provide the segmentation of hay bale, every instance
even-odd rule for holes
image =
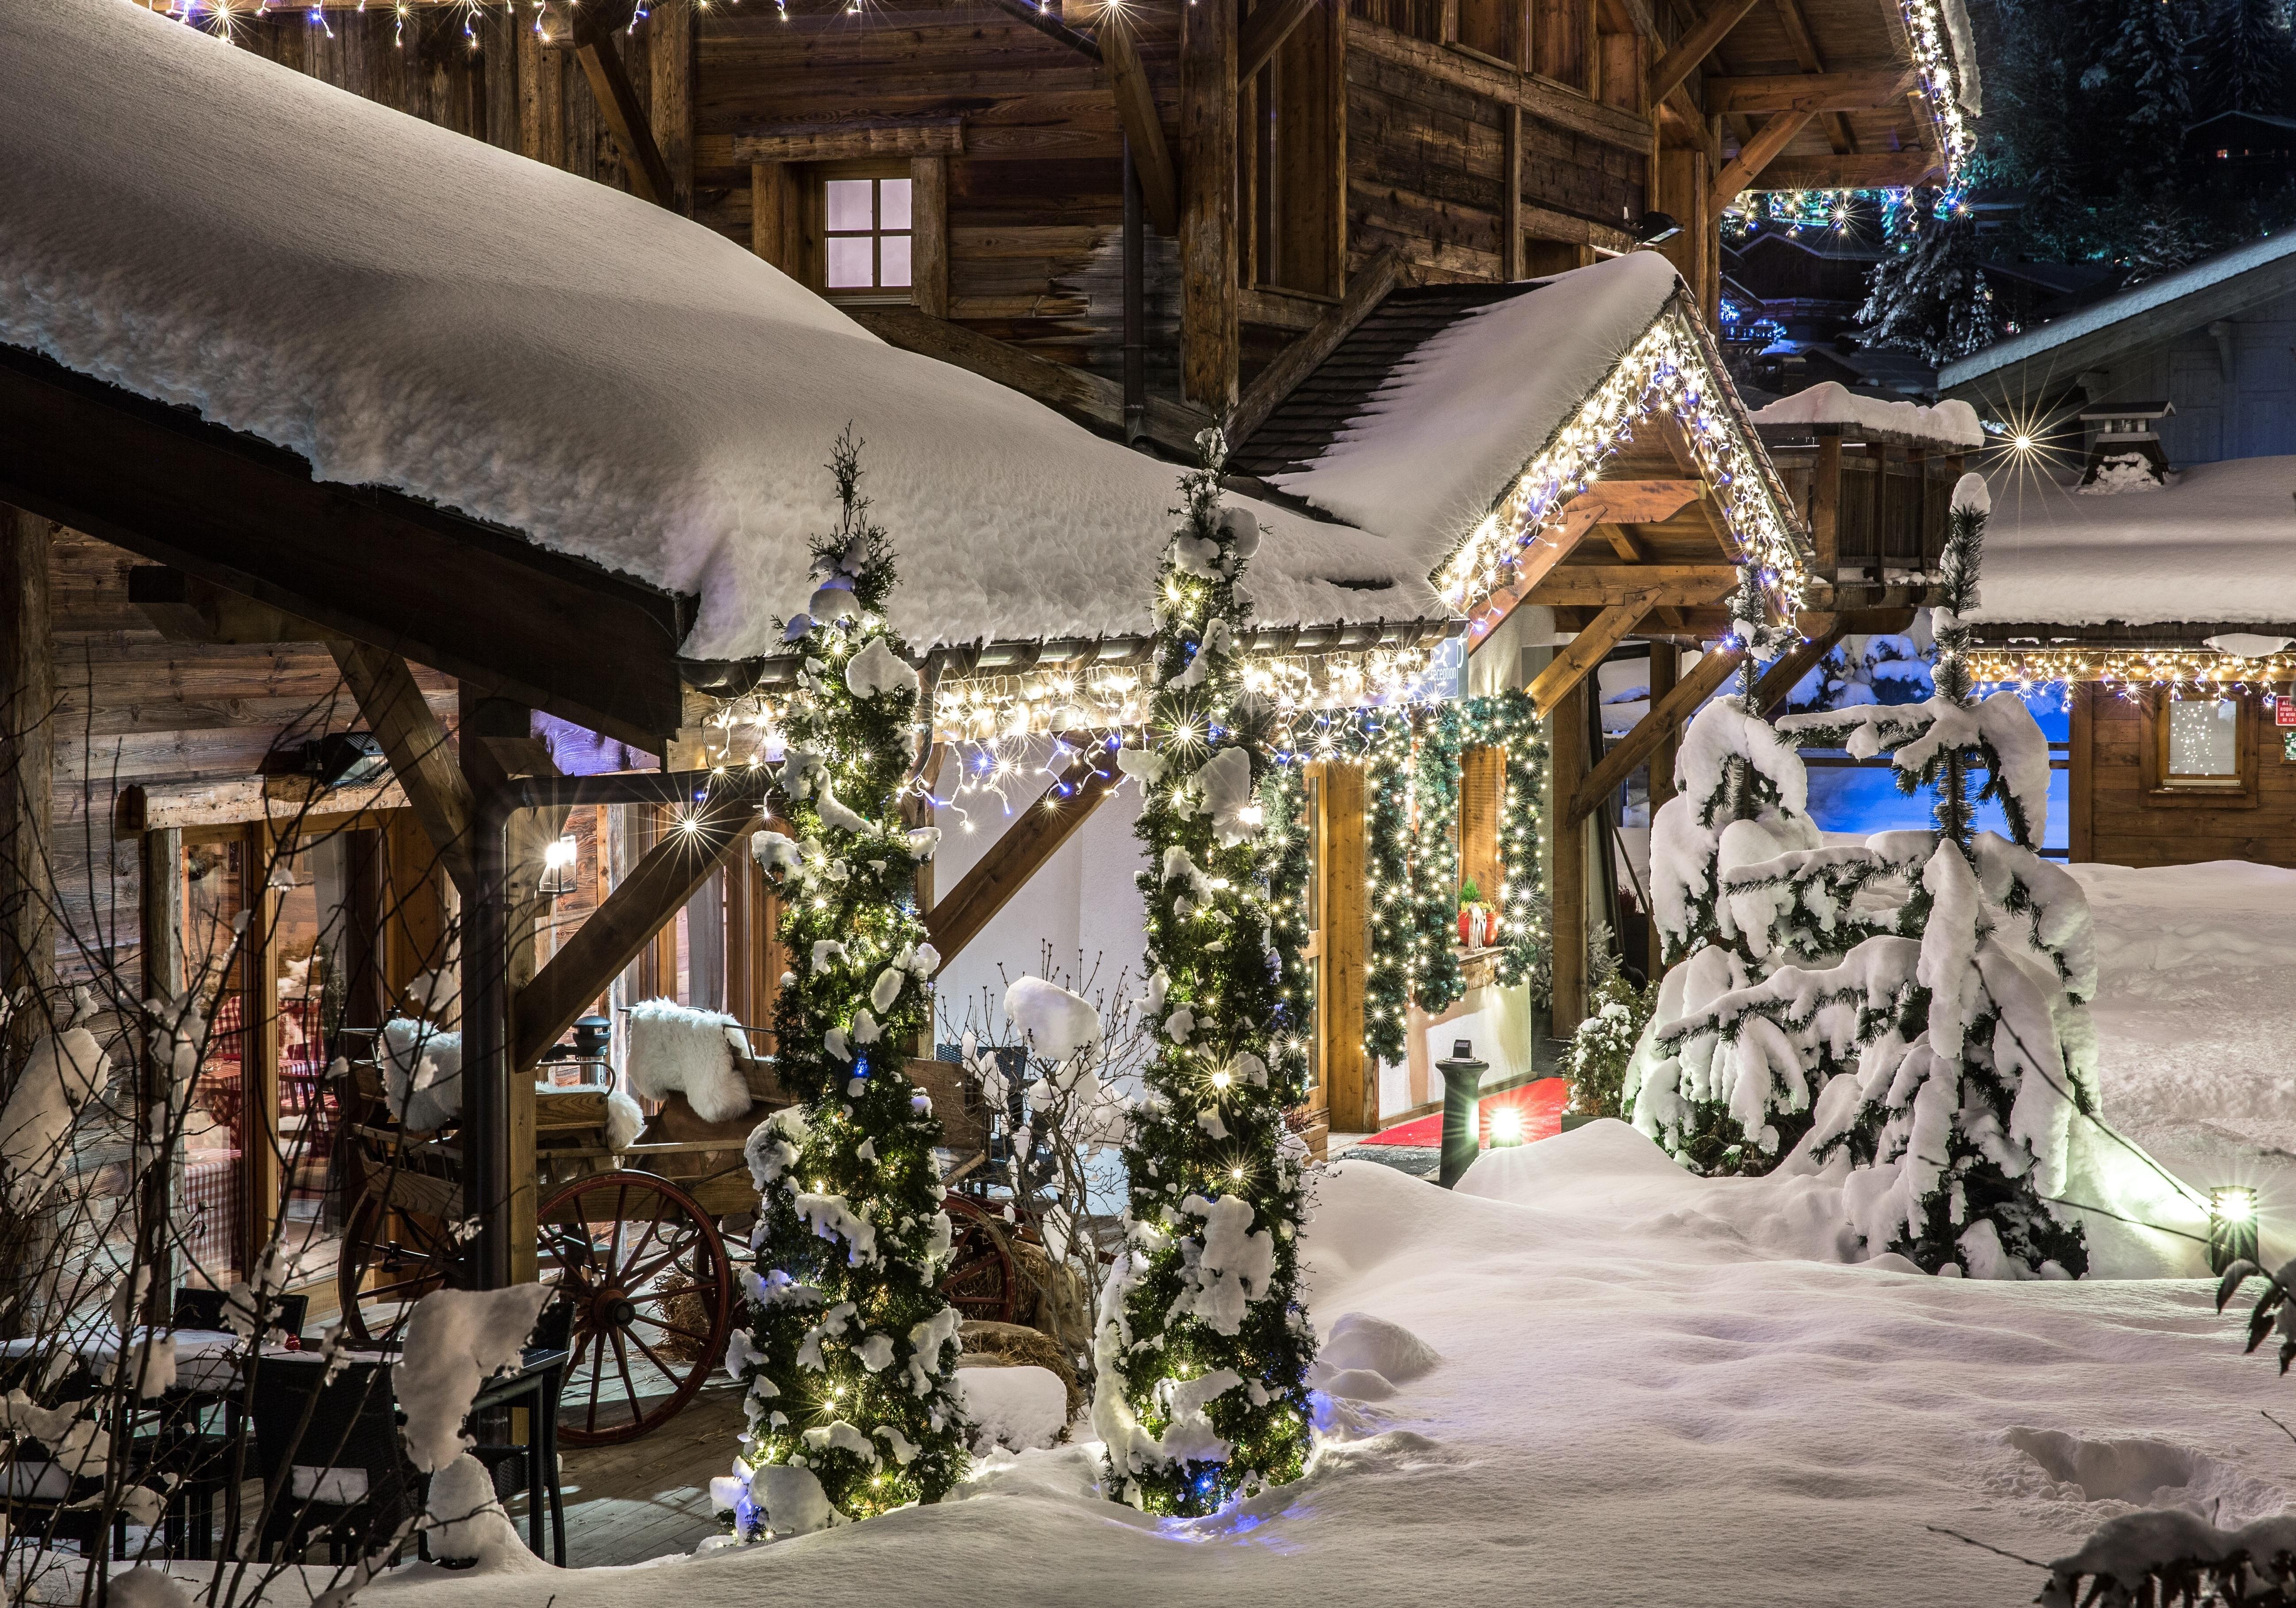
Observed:
[[[960,1325],[961,1356],[959,1366],[1032,1366],[1044,1367],[1060,1378],[1067,1393],[1070,1420],[1076,1418],[1087,1399],[1068,1354],[1055,1339],[1027,1325],[968,1319]]]
[[[1054,1337],[1076,1355],[1087,1350],[1092,1341],[1086,1288],[1073,1264],[1054,1261],[1044,1245],[1016,1238],[1008,1243],[1024,1297],[1019,1317],[1029,1326]]]

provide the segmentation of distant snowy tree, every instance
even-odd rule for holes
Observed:
[[[2127,96],[2128,144],[2143,140],[2165,143],[2171,152],[2193,117],[2187,24],[2184,7],[2174,0],[2119,0],[2098,10],[2119,13],[2109,24],[2114,30],[2100,63],[2113,84]]]
[[[1627,1082],[1636,1124],[1682,1155],[1726,1120],[1752,1151],[1775,1155],[1792,1123],[1807,1127],[1812,1153],[1851,1158],[1844,1197],[1852,1224],[1872,1252],[1898,1251],[1931,1272],[1952,1265],[1975,1276],[2067,1276],[2087,1270],[2084,1235],[2054,1213],[2074,1112],[2094,1110],[2095,1036],[2086,1006],[2096,986],[2093,933],[2079,883],[2033,851],[2046,811],[2048,745],[2013,692],[1975,699],[1967,659],[1986,509],[1983,480],[1971,474],[1957,488],[1941,575],[1947,604],[1936,611],[1935,695],[1922,704],[1789,716],[1774,730],[1733,705],[1702,710],[1684,752],[1703,773],[1761,776],[1771,820],[1744,810],[1717,833],[1713,791],[1687,787],[1654,824],[1652,882],[1660,923],[1708,910],[1711,919],[1685,963],[1669,972]],[[1935,830],[1879,833],[1863,845],[1822,847],[1800,809],[1807,782],[1791,742],[1890,756],[1903,786],[1935,795]],[[2013,837],[1973,831],[1975,804],[1998,800]],[[1855,1082],[1816,1098],[1837,1073]]]
[[[2001,332],[1991,288],[1980,267],[1975,221],[1964,204],[1940,201],[1932,192],[1923,192],[1893,225],[1891,244],[1869,276],[1868,298],[1857,314],[1859,328],[1871,346],[1914,351],[1931,364],[1942,364],[1988,345]]]
[[[2215,13],[2198,42],[2196,53],[2207,110],[2215,112],[2232,111],[2271,114],[2283,113],[2292,75],[2292,45],[2288,0],[2218,0]]]

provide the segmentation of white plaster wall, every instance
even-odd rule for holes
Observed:
[[[1052,966],[1074,974],[1072,987],[1099,962],[1096,987],[1112,992],[1119,971],[1137,984],[1144,946],[1143,899],[1132,879],[1142,862],[1132,830],[1141,803],[1136,786],[1128,783],[1104,800],[964,950],[947,961],[938,980],[939,1027],[936,1038],[947,1042],[963,1030],[969,1010],[977,1021],[987,1010],[988,1025],[1001,1026],[1001,1001],[1009,979],[1042,971],[1048,944]],[[1012,790],[1011,813],[986,792],[958,798],[935,811],[943,836],[935,864],[935,890],[945,897],[1028,809],[1037,808],[1047,781],[1037,773],[1047,754],[1040,746],[1022,767],[1030,780]]]

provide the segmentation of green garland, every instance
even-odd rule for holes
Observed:
[[[1497,833],[1506,884],[1497,909],[1505,927],[1495,973],[1502,986],[1520,986],[1541,973],[1549,940],[1543,901],[1542,820],[1547,751],[1534,706],[1525,693],[1510,691],[1456,702],[1365,713],[1371,921],[1370,967],[1365,993],[1365,1047],[1376,1060],[1399,1063],[1406,1054],[1407,1005],[1438,1014],[1464,996],[1456,915],[1459,878],[1457,823],[1461,756],[1470,747],[1504,748],[1506,785]]]
[[[919,683],[884,615],[895,569],[885,531],[866,521],[857,445],[847,431],[832,459],[843,511],[839,529],[814,546],[819,589],[785,633],[807,652],[779,779],[795,837],[759,833],[754,852],[783,890],[780,937],[791,960],[776,1001],[777,1072],[806,1102],[769,1117],[750,1136],[746,1152],[761,1199],[745,1333],[736,1332],[727,1361],[747,1387],[748,1442],[720,1498],[742,1538],[806,1530],[943,1497],[965,1473],[969,1432],[953,1382],[959,1315],[937,1288],[952,1242],[935,1148],[942,1130],[930,1102],[903,1074],[904,1050],[931,1027],[930,979],[939,962],[914,903],[915,865],[931,855],[937,833],[903,829],[899,816],[917,718]]]
[[[1125,1238],[1101,1303],[1093,1427],[1105,1446],[1108,1493],[1150,1512],[1195,1516],[1302,1473],[1310,1442],[1306,1379],[1315,1337],[1297,1287],[1304,1147],[1287,1126],[1285,1110],[1303,1098],[1308,1005],[1298,964],[1296,800],[1269,754],[1273,710],[1242,687],[1242,653],[1250,614],[1239,577],[1259,541],[1250,513],[1220,505],[1220,434],[1207,430],[1158,581],[1151,753],[1128,752],[1120,763],[1144,788],[1137,833],[1148,854],[1144,889],[1150,988],[1145,1005],[1157,1046],[1125,1154],[1129,1182]],[[1287,913],[1282,882],[1295,878]]]

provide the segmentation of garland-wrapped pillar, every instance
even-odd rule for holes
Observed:
[[[938,833],[902,828],[899,813],[918,718],[919,683],[884,615],[895,567],[884,530],[866,521],[856,444],[848,432],[832,460],[843,510],[838,530],[815,546],[818,589],[784,633],[808,654],[787,726],[789,749],[779,776],[796,837],[761,832],[754,850],[783,894],[781,939],[791,959],[775,1007],[778,1075],[806,1101],[770,1118],[752,1133],[746,1151],[761,1197],[754,1272],[745,1276],[750,1325],[734,1337],[729,1358],[746,1384],[750,1442],[719,1495],[743,1538],[808,1530],[943,1496],[964,1473],[969,1433],[953,1383],[959,1316],[937,1288],[952,1240],[934,1149],[942,1131],[928,1098],[903,1075],[906,1052],[931,1023],[930,979],[939,962],[914,904],[914,866],[931,853]]]
[[[1111,1272],[1097,1341],[1094,1428],[1107,1447],[1109,1494],[1152,1512],[1195,1515],[1301,1473],[1310,1444],[1305,1373],[1314,1355],[1314,1333],[1297,1292],[1304,1147],[1286,1128],[1285,1110],[1304,1096],[1304,1008],[1270,883],[1289,848],[1289,833],[1267,832],[1269,772],[1268,707],[1242,687],[1241,654],[1251,610],[1240,578],[1259,539],[1250,513],[1220,506],[1218,432],[1199,436],[1203,463],[1183,480],[1185,505],[1158,581],[1152,752],[1124,757],[1146,795],[1136,833],[1146,848],[1147,1009],[1158,1042],[1126,1154],[1130,1183],[1125,1245]]]

